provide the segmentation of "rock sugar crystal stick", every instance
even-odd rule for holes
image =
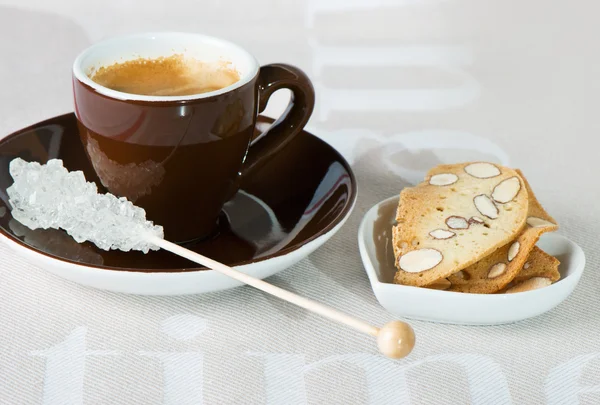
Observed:
[[[78,242],[90,241],[103,249],[140,250],[146,253],[151,249],[156,250],[161,248],[217,271],[225,275],[318,314],[376,337],[379,349],[385,355],[391,358],[403,358],[412,351],[415,341],[414,331],[408,324],[397,321],[389,322],[380,329],[336,310],[283,289],[251,276],[165,240],[162,227],[146,220],[144,209],[135,206],[125,198],[118,198],[110,194],[99,194],[94,183],[86,181],[82,171],[70,172],[64,168],[61,160],[51,160],[45,165],[16,158],[10,163],[10,171],[15,183],[7,189],[13,217],[31,229],[62,228]]]
[[[160,249],[145,240],[145,234],[163,238],[163,228],[146,220],[144,209],[135,206],[125,198],[118,198],[111,194],[99,194],[95,183],[86,181],[82,171],[69,172],[64,166],[61,160],[53,159],[43,166],[36,162],[26,162],[19,158],[11,160],[9,171],[15,182],[7,190],[14,218],[31,229],[48,228],[63,229],[78,242],[90,241],[103,250],[116,249],[125,251],[138,250],[146,252]]]

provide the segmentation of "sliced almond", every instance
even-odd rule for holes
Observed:
[[[445,229],[437,229],[435,230],[430,232],[429,235],[433,237],[435,239],[448,239],[453,237],[457,235],[453,232]]]
[[[516,241],[509,247],[508,254],[508,261],[511,262],[517,255],[519,251],[520,247],[520,243],[517,241]]]
[[[464,168],[465,172],[474,177],[485,179],[486,178],[490,178],[495,177],[501,174],[500,169],[494,165],[490,163],[484,162],[479,162],[468,165]]]
[[[470,226],[469,225],[468,221],[463,217],[457,216],[451,216],[447,218],[445,222],[449,228],[454,229],[466,229]]]
[[[526,221],[528,225],[535,228],[549,226],[555,226],[555,224],[538,217],[536,217],[530,216],[532,217],[528,217]]]
[[[528,262],[526,262],[523,267],[525,269],[530,269],[528,268],[532,265]]]
[[[412,251],[400,257],[399,262],[399,267],[406,272],[416,273],[428,270],[438,265],[443,259],[442,253],[434,249],[427,248]]]
[[[448,279],[444,278],[438,280],[433,283],[426,286],[426,288],[434,289],[439,290],[446,290],[451,287],[451,283]]]
[[[498,209],[494,203],[487,195],[482,194],[475,197],[473,201],[477,210],[483,215],[491,219],[495,219],[498,218],[499,213]]]
[[[514,176],[499,183],[494,189],[491,196],[496,202],[501,203],[507,203],[511,201],[516,197],[519,192],[521,188],[521,184],[519,178]]]
[[[473,216],[468,220],[469,224],[483,224],[484,222],[484,220],[479,217],[475,216]]]
[[[454,174],[450,173],[443,173],[441,174],[437,174],[432,176],[429,181],[429,184],[439,186],[444,186],[453,184],[457,182],[458,180],[458,176]]]
[[[465,272],[461,270],[462,271],[459,271],[453,274],[457,277],[463,280],[467,277],[465,277]]]
[[[505,263],[498,263],[492,266],[491,266],[487,276],[489,278],[494,278],[498,277],[506,272],[507,266]]]
[[[551,279],[544,277],[534,277],[524,281],[507,290],[506,293],[508,294],[528,291],[546,287],[552,284]]]

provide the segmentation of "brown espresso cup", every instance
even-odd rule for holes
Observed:
[[[73,84],[75,112],[78,121],[81,139],[88,157],[102,184],[108,192],[124,197],[146,210],[148,219],[164,226],[166,239],[181,243],[209,236],[215,229],[222,206],[237,192],[243,178],[258,169],[302,131],[314,108],[314,91],[311,82],[300,69],[285,64],[259,65],[254,57],[239,46],[223,40],[198,34],[176,33],[154,33],[115,38],[93,45],[78,56],[73,65]],[[208,84],[208,91],[177,96],[177,88],[166,89],[167,95],[147,95],[124,91],[128,83],[121,87],[97,84],[95,75],[126,63],[163,60],[180,56],[186,70],[194,73],[183,80],[212,81],[214,73],[224,69],[235,73],[234,83],[221,88],[222,83]],[[264,110],[271,95],[282,88],[290,89],[292,94],[288,108],[279,119],[258,137],[253,137],[257,115]],[[145,85],[162,85],[161,76],[145,75],[145,79],[159,83],[137,82],[143,91]],[[186,60],[195,64],[187,68]],[[164,63],[160,69],[168,69]]]

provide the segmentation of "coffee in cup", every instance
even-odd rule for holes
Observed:
[[[159,96],[184,96],[215,91],[230,86],[240,79],[239,73],[229,64],[223,61],[211,62],[204,62],[191,57],[186,57],[182,53],[169,56],[156,58],[139,58],[123,62],[118,62],[107,66],[103,66],[90,72],[89,77],[96,83],[107,88],[121,92],[140,95]]]

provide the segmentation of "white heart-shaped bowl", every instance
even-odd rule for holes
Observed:
[[[582,250],[577,244],[558,234],[544,234],[537,244],[541,249],[560,260],[561,280],[547,287],[522,293],[506,294],[474,294],[445,291],[394,284],[393,279],[395,272],[391,230],[394,223],[398,197],[392,197],[381,202],[370,209],[365,215],[360,226],[358,236],[360,254],[376,298],[387,311],[399,317],[443,323],[470,325],[492,325],[510,323],[537,316],[554,308],[572,293],[579,281],[585,266],[585,256]]]

